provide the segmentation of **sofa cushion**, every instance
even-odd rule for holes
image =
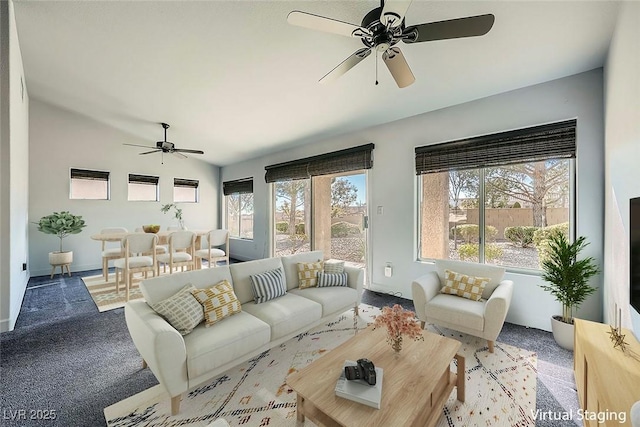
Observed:
[[[236,295],[241,304],[244,304],[251,301],[254,301],[254,296],[250,276],[253,275],[283,267],[280,258],[266,258],[262,259],[232,264],[229,267],[232,278],[232,284]],[[297,285],[297,275],[296,277],[296,287]]]
[[[282,296],[286,294],[286,286],[284,283],[284,276],[281,268],[276,269],[250,276],[252,284],[252,289],[254,296],[254,303],[259,304]]]
[[[243,312],[245,312],[255,316],[266,323],[271,327],[271,341],[275,340],[293,332],[304,328],[322,317],[322,306],[318,303],[298,295],[288,293],[278,298],[261,304],[256,304],[251,302],[242,305]]]
[[[338,312],[344,312],[345,307],[355,306],[358,299],[358,291],[349,287],[330,287],[322,288],[314,287],[316,288],[298,289],[291,290],[290,293],[301,296],[321,304],[322,308],[322,317],[332,314],[339,314]]]
[[[191,284],[187,284],[180,291],[166,299],[150,306],[182,335],[187,335],[199,324],[205,319],[203,312],[203,308],[191,292],[197,289]]]
[[[490,297],[493,292],[502,280],[506,269],[498,266],[492,265],[452,260],[436,260],[435,262],[437,273],[440,278],[441,286],[444,286],[445,278],[445,270],[447,269],[472,276],[488,278],[489,280],[482,293],[482,298],[486,300]]]
[[[192,294],[202,306],[207,327],[211,326],[226,317],[228,317],[241,311],[241,306],[234,293],[231,284],[226,280],[224,280],[208,289],[195,289],[191,291]]]
[[[436,320],[451,324],[464,326],[468,328],[480,331],[484,331],[484,312],[485,302],[466,299],[451,295],[443,294],[438,294],[427,303],[425,309],[427,317],[427,321],[438,323]]]
[[[191,334],[184,337],[187,359],[187,369],[189,378],[194,378],[207,373],[266,344],[270,341],[270,327],[266,323],[251,315],[242,311],[234,315],[226,318],[207,329],[203,323],[193,330]]]
[[[318,277],[318,273],[323,270],[323,262],[297,262],[298,276],[298,287],[302,289],[317,286]]]
[[[318,275],[318,282],[317,287],[324,287],[347,286],[348,282],[348,276],[346,272],[338,273],[330,273],[320,272]]]
[[[323,251],[312,251],[310,252],[304,252],[292,255],[282,257],[281,260],[284,270],[287,288],[288,290],[293,289],[298,287],[298,276],[297,263],[302,262],[319,262],[324,260]]]
[[[324,263],[324,272],[327,273],[342,273],[344,270],[345,261],[334,260],[332,259],[330,260],[326,260]]]
[[[439,292],[458,296],[476,301],[479,301],[482,297],[482,293],[489,280],[488,278],[469,276],[446,269],[445,272],[445,283]]]
[[[165,275],[143,280],[140,285],[141,290],[145,300],[150,306],[169,297],[184,287],[186,284],[191,283],[197,288],[207,288],[223,280],[227,280],[234,285],[228,265],[215,268],[198,270],[183,272],[179,274]]]

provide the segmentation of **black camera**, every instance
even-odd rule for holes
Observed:
[[[376,385],[376,378],[375,365],[369,360],[364,358],[357,360],[357,366],[344,366],[346,380],[352,380],[361,379],[365,381],[370,385]]]

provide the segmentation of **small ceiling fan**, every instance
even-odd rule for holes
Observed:
[[[492,28],[495,18],[493,14],[487,14],[408,26],[405,25],[405,15],[412,0],[381,0],[381,6],[370,11],[362,18],[361,26],[301,11],[291,11],[286,19],[290,24],[307,28],[361,39],[365,47],[358,50],[319,80],[323,83],[337,79],[370,55],[372,50],[382,53],[383,60],[397,84],[401,88],[411,85],[415,78],[401,50],[396,45],[399,41],[409,44],[448,39],[479,36],[486,34]]]
[[[164,123],[160,123],[164,129],[164,141],[157,141],[155,147],[133,144],[129,144],[125,143],[124,145],[140,147],[147,148],[152,148],[152,150],[140,153],[138,154],[143,155],[150,154],[159,152],[173,154],[180,158],[185,158],[189,157],[182,153],[197,154],[204,154],[204,152],[200,150],[186,149],[181,149],[175,148],[174,143],[167,141],[167,130],[171,125]]]

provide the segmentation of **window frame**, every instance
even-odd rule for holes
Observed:
[[[69,200],[85,200],[108,201],[111,199],[111,171],[103,171],[90,169],[76,168],[70,168],[69,173]],[[74,197],[74,179],[80,181],[97,181],[106,183],[106,187],[105,191],[106,193],[105,197],[97,198]]]

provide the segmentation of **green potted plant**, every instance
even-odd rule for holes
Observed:
[[[166,214],[168,212],[173,208],[174,210],[174,217],[178,220],[180,228],[182,229],[186,229],[184,225],[183,219],[182,216],[182,209],[178,207],[176,203],[169,203],[171,204],[166,204],[161,207],[161,211]]]
[[[562,304],[563,310],[562,315],[553,315],[551,321],[554,338],[561,347],[573,351],[574,336],[573,313],[586,298],[597,290],[588,283],[590,278],[599,274],[600,270],[593,257],[578,259],[579,254],[588,244],[585,237],[581,236],[571,244],[563,233],[553,233],[549,238],[546,256],[542,264],[543,273],[542,278],[547,284],[540,285],[543,289],[549,292]]]
[[[43,217],[37,222],[38,230],[46,234],[56,235],[60,240],[60,244],[59,251],[49,252],[49,261],[52,266],[62,265],[69,265],[73,260],[73,251],[63,251],[63,239],[71,234],[79,234],[86,225],[81,216],[74,215],[65,210],[61,212],[54,212],[53,214]]]

